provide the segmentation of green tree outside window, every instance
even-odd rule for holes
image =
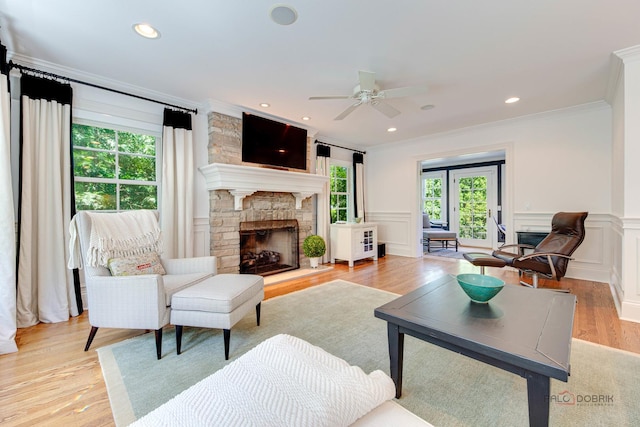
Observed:
[[[480,239],[486,239],[487,235],[487,204],[486,200],[487,194],[487,177],[477,176],[476,177],[462,178],[459,181],[459,235],[461,238]]]
[[[442,189],[443,187],[441,178],[424,178],[423,183],[424,192],[423,199],[424,203],[423,212],[427,213],[432,220],[443,220],[442,209]]]
[[[155,136],[73,123],[72,131],[76,210],[104,210],[115,211],[135,209],[157,209],[158,190],[156,146],[158,141]]]
[[[330,211],[331,223],[334,223],[338,221],[347,221],[349,217],[349,202],[350,196],[349,173],[348,167],[336,165],[331,165],[330,170]]]

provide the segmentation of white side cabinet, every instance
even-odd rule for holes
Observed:
[[[349,262],[349,267],[353,267],[354,261],[366,258],[378,259],[377,248],[377,224],[373,223],[347,223],[345,224],[332,224],[330,237],[331,241],[331,263],[335,263],[335,259],[345,260]]]

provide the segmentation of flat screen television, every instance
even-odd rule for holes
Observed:
[[[278,167],[307,170],[307,130],[290,125],[278,122],[247,113],[243,113],[242,120],[242,161]]]

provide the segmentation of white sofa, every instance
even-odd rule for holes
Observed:
[[[243,425],[280,426],[368,426],[427,426],[431,425],[393,401],[395,387],[391,378],[380,370],[367,374],[357,367],[301,339],[287,335],[279,334],[266,340],[223,368],[199,382],[133,423],[132,427],[159,426],[181,427]]]

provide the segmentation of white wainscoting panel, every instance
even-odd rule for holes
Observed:
[[[620,316],[621,319],[640,322],[640,263],[637,261],[640,260],[640,218],[633,218],[627,217],[621,219],[623,231],[622,242],[621,284],[622,292]]]
[[[416,257],[414,248],[415,243],[412,237],[416,232],[410,212],[369,212],[366,213],[366,221],[377,223],[378,233],[378,242],[386,244],[386,253],[388,254],[411,257]]]
[[[624,290],[622,286],[622,250],[623,234],[624,232],[622,222],[618,217],[612,217],[612,226],[610,231],[612,264],[611,272],[609,282],[616,307],[618,313],[621,313],[621,305],[624,298]]]
[[[210,231],[209,218],[205,217],[195,217],[194,220],[193,235],[194,255],[195,257],[206,256],[210,256]]]

